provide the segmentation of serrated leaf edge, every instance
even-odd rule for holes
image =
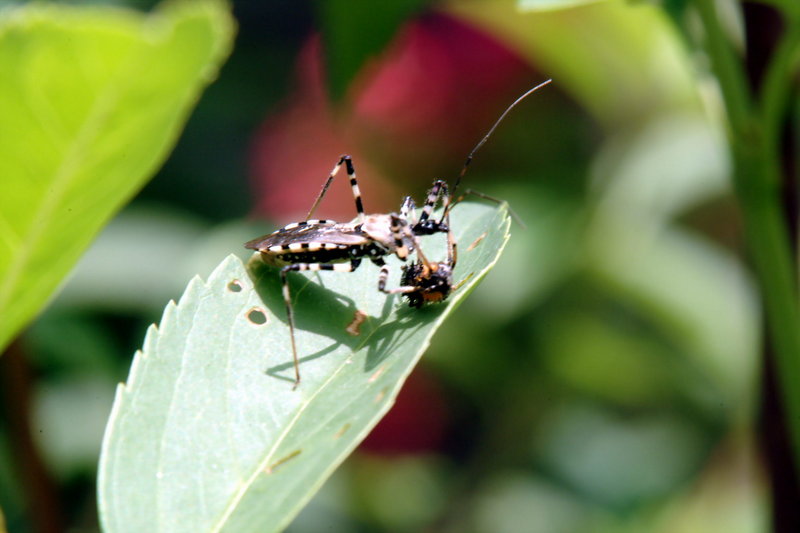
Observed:
[[[120,411],[133,395],[144,365],[150,357],[156,357],[159,350],[158,342],[166,332],[170,331],[175,321],[175,315],[201,294],[210,289],[214,282],[224,277],[223,272],[238,265],[243,271],[243,265],[236,255],[229,254],[212,272],[206,282],[198,275],[193,276],[177,303],[173,300],[169,301],[165,307],[160,322],[149,325],[141,348],[135,352],[133,358],[127,380],[117,384],[115,395],[102,440],[100,457],[98,462],[100,466],[98,474],[98,500],[102,523],[108,506],[103,504],[106,500],[102,489],[106,483],[105,477],[106,469],[101,466],[112,460],[108,456],[112,436],[119,422]]]

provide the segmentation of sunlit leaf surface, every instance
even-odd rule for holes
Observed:
[[[40,309],[103,225],[153,174],[170,150],[202,88],[216,76],[218,65],[229,51],[234,27],[224,3],[212,1],[173,3],[149,16],[121,9],[81,8],[53,5],[32,5],[0,13],[0,177],[0,350]]]
[[[334,469],[344,459],[391,406],[400,387],[427,346],[436,328],[494,264],[508,237],[509,220],[504,209],[466,203],[455,207],[452,222],[460,247],[455,281],[467,280],[446,303],[418,310],[409,308],[396,296],[388,297],[376,290],[378,268],[366,263],[354,273],[327,272],[290,276],[297,320],[302,383],[294,392],[290,342],[277,270],[255,261],[247,268],[233,255],[224,261],[205,282],[195,277],[178,304],[169,303],[159,326],[149,328],[142,351],[136,355],[127,383],[120,385],[106,434],[100,466],[99,490],[101,519],[107,531],[274,531],[285,527]],[[425,237],[426,252],[432,259],[442,258],[443,243],[435,237]],[[368,314],[356,337],[345,332],[358,310]],[[399,281],[399,261],[392,257],[392,284]]]

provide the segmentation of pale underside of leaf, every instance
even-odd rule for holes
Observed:
[[[367,263],[353,273],[327,272],[289,276],[297,322],[297,337],[303,383],[294,392],[289,333],[277,270],[251,260],[249,273],[240,260],[229,256],[205,282],[193,279],[179,303],[167,306],[160,326],[149,329],[142,351],[136,355],[127,384],[120,385],[106,433],[100,467],[99,490],[101,519],[106,531],[276,531],[285,527],[328,477],[392,405],[402,383],[425,350],[436,328],[495,263],[509,235],[506,210],[466,202],[453,211],[453,224],[461,247],[455,281],[467,280],[445,304],[412,310],[398,297],[377,292],[377,267]],[[426,237],[425,248],[430,257],[444,259],[442,238]],[[345,332],[358,310],[368,315],[356,337]],[[399,281],[399,261],[391,259],[393,284]],[[262,324],[251,314],[254,310],[267,320]]]

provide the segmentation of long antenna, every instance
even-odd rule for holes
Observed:
[[[495,122],[486,134],[469,153],[463,165],[459,175],[448,197],[441,221],[443,221],[450,207],[451,199],[456,197],[455,193],[471,162],[475,153],[482,147],[498,126],[507,115],[514,107],[528,96],[536,91],[552,82],[552,78],[547,80],[530,89],[520,96],[510,105],[506,109]]]

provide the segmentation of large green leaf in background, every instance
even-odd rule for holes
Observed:
[[[121,9],[83,8],[40,4],[2,11],[0,15],[0,275],[0,351],[42,307],[103,225],[151,176],[169,153],[202,88],[216,76],[217,68],[230,50],[234,24],[223,1],[172,2],[149,16]]]
[[[436,328],[495,263],[508,237],[508,219],[505,209],[465,203],[455,207],[452,221],[460,247],[455,281],[467,280],[446,303],[417,310],[377,291],[378,268],[368,262],[353,273],[328,272],[290,275],[298,329],[297,337],[302,383],[293,391],[292,357],[278,270],[251,261],[248,272],[238,258],[231,256],[216,269],[206,283],[195,277],[178,304],[168,304],[160,325],[149,329],[141,352],[136,355],[127,383],[119,387],[104,441],[98,483],[100,515],[106,532],[138,532],[277,531],[285,526],[392,405],[400,387],[426,347]],[[358,308],[368,315],[357,337],[344,332]],[[441,258],[442,250],[429,249],[428,244],[443,244],[434,237],[424,238],[430,258]],[[399,260],[389,258],[394,271],[390,281],[397,284]],[[249,320],[253,309],[267,320]]]
[[[698,112],[702,109],[691,61],[685,49],[676,45],[676,35],[673,25],[660,8],[648,2],[629,2],[625,0],[606,0],[595,2],[583,2],[563,0],[497,0],[490,2],[463,2],[456,0],[443,3],[448,11],[469,21],[500,40],[554,80],[560,89],[566,91],[610,130],[619,129],[622,124],[634,126],[659,113],[672,114],[678,111]]]

